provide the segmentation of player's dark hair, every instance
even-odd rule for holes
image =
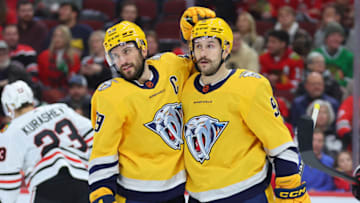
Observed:
[[[25,102],[27,103],[23,103],[17,110],[16,108],[16,111],[20,111],[25,108],[32,106],[34,106],[33,103],[31,103]]]

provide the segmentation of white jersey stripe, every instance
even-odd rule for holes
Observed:
[[[120,175],[119,176],[116,182],[125,188],[131,190],[143,192],[158,192],[172,189],[173,188],[180,185],[180,184],[185,183],[186,179],[186,174],[185,170],[182,170],[171,178],[171,179],[167,180],[163,180],[157,181],[159,180],[154,180],[148,181],[150,180],[140,180],[128,178]]]

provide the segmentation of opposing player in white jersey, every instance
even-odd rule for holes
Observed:
[[[31,194],[31,202],[44,203],[76,202],[77,203],[88,202],[88,186],[87,182],[88,176],[87,167],[90,151],[92,147],[93,132],[90,120],[81,116],[64,104],[55,104],[47,105],[35,108],[33,104],[33,93],[27,84],[22,81],[17,81],[11,84],[6,85],[3,91],[1,99],[6,114],[12,118],[12,120],[6,131],[0,135],[0,202],[5,203],[14,203],[19,193],[22,178],[21,171],[23,171],[25,178],[25,182]]]

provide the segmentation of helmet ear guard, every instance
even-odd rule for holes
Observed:
[[[16,81],[16,82],[9,84],[5,86],[2,93],[1,100],[3,108],[5,115],[10,117],[13,119],[15,116],[15,110],[19,109],[22,105],[28,103],[32,104],[34,102],[34,98],[33,93],[31,89],[24,81],[20,80]]]

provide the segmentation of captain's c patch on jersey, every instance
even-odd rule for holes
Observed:
[[[160,136],[167,145],[176,150],[180,150],[183,143],[182,137],[183,119],[183,114],[182,107],[180,103],[173,103],[171,104],[166,104],[157,111],[154,117],[153,121],[144,124],[145,126]]]
[[[192,155],[198,162],[202,163],[206,160],[210,160],[210,152],[213,146],[224,130],[228,123],[229,122],[220,122],[219,120],[206,115],[200,115],[202,116],[197,116],[190,119],[185,125],[185,139],[187,143],[188,148]]]

